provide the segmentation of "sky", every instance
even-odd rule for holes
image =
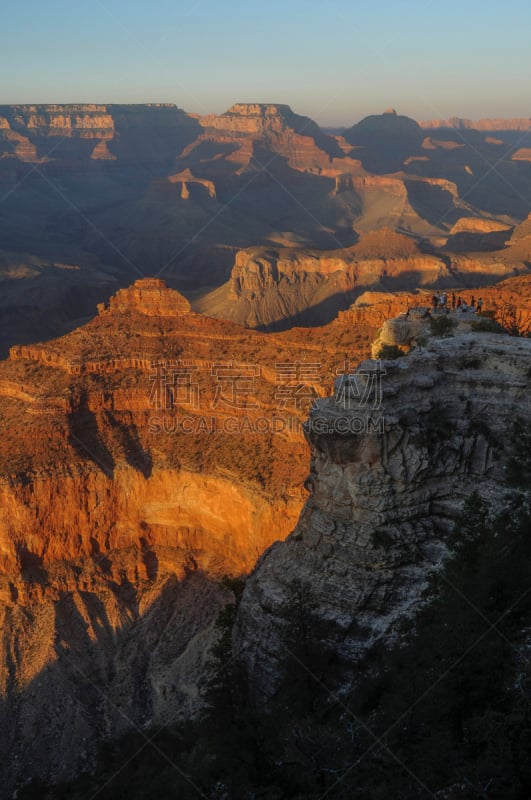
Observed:
[[[527,0],[456,0],[413,2],[400,0],[198,0],[25,0],[25,3],[3,2],[0,33],[0,104],[91,102],[173,102],[187,111],[202,114],[223,112],[235,102],[289,103],[295,112],[308,115],[324,126],[346,126],[389,107],[420,120],[451,117],[531,117],[531,3]]]

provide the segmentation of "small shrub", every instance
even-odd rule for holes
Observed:
[[[506,332],[502,325],[496,321],[493,317],[482,316],[471,323],[471,330],[479,332],[484,332],[502,334]]]
[[[405,354],[399,346],[396,345],[382,344],[378,353],[378,358],[384,360],[394,360],[401,357],[405,355]]]
[[[438,317],[431,317],[430,322],[431,334],[434,336],[438,336],[445,337],[453,335],[453,331],[456,324],[452,318],[448,316],[442,316]]]

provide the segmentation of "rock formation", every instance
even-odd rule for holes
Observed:
[[[389,644],[396,639],[400,618],[414,615],[430,574],[440,568],[449,551],[447,537],[465,499],[476,490],[495,504],[504,495],[504,468],[514,445],[511,432],[515,419],[529,420],[531,341],[500,335],[467,333],[448,338],[432,338],[427,345],[396,361],[374,362],[361,363],[354,376],[338,379],[335,396],[321,400],[309,416],[306,431],[312,447],[312,460],[307,485],[311,492],[296,528],[285,542],[274,544],[260,561],[245,589],[235,629],[235,649],[247,671],[256,703],[263,704],[275,694],[286,655],[286,625],[300,603],[327,632],[326,643],[350,670],[350,682],[356,673],[351,670],[376,642]]]
[[[229,283],[197,299],[193,305],[199,311],[252,327],[284,327],[293,323],[314,324],[334,318],[339,311],[347,310],[357,296],[374,289],[381,291],[461,287],[466,281],[478,287],[518,272],[528,272],[527,261],[518,259],[519,251],[509,248],[475,258],[455,252],[450,256],[425,253],[408,237],[387,229],[366,233],[355,246],[328,251],[321,251],[298,248],[253,247],[237,252]],[[503,225],[500,235],[504,241],[508,238],[510,229]],[[455,249],[456,235],[448,239],[448,250]],[[465,223],[456,229],[461,230]]]
[[[465,216],[460,218],[451,229],[446,242],[445,249],[457,253],[472,253],[482,251],[501,251],[509,243],[513,228],[508,224],[495,220]]]
[[[98,307],[99,314],[136,313],[144,315],[162,317],[177,317],[190,312],[191,308],[189,301],[178,292],[167,288],[164,280],[155,278],[138,279],[130,288],[120,290],[110,300],[108,305],[102,305]]]
[[[439,281],[447,271],[445,262],[435,256],[416,253],[408,257],[391,254],[389,258],[378,256],[364,258],[362,248],[355,247],[322,252],[289,248],[251,248],[237,253],[229,283],[195,302],[195,307],[202,312],[229,319],[251,327],[268,326],[286,326],[294,323],[313,324],[334,318],[339,310],[347,309],[355,297],[369,287],[398,285],[402,288],[426,285]]]
[[[460,218],[452,228],[449,234],[454,235],[460,233],[474,233],[487,234],[497,232],[510,232],[512,227],[500,221],[482,218],[468,217],[465,216]]]
[[[163,200],[175,199],[177,193],[183,201],[190,198],[191,187],[202,187],[206,192],[210,198],[216,198],[216,190],[215,183],[210,180],[198,178],[194,176],[190,169],[187,168],[181,172],[153,182],[151,186],[151,190],[150,194],[154,199]]]
[[[289,105],[279,104],[236,103],[222,115],[209,115],[201,118],[201,125],[206,128],[212,128],[218,130],[239,133],[250,133],[254,135],[262,135],[270,131],[281,132],[288,126],[297,132],[304,131],[309,135],[318,135],[320,131],[317,125],[309,118],[294,113]]]
[[[428,307],[417,306],[417,307],[408,308],[407,312],[395,317],[386,320],[383,325],[378,336],[372,346],[371,354],[374,359],[379,359],[383,347],[391,347],[399,350],[404,354],[408,352],[420,342],[426,339],[430,332],[430,311]]]
[[[178,153],[194,129],[198,127],[195,120],[173,104],[113,105],[81,104],[37,105],[0,106],[0,154],[5,156],[16,155],[20,160],[42,163],[59,158],[80,159],[110,160],[154,155],[154,145],[159,147],[157,158]]]
[[[334,139],[323,134],[318,125],[312,119],[294,113],[288,105],[261,104],[251,103],[247,104],[237,103],[221,115],[208,115],[200,119],[200,123],[205,129],[205,139],[221,137],[228,141],[233,140],[237,142],[243,138],[270,148],[287,158],[289,163],[295,168],[319,170],[330,165],[334,156],[339,156],[341,153]],[[244,147],[242,153],[247,152],[251,157],[255,148],[246,151]]]
[[[300,424],[306,413],[297,393],[305,384],[297,364],[308,370],[307,402],[330,391],[330,382],[346,360],[367,352],[372,328],[335,323],[315,336],[309,330],[266,336],[192,313],[186,300],[160,280],[146,279],[118,292],[91,322],[56,341],[12,347],[10,358],[0,363],[0,618],[3,636],[0,651],[0,748],[11,755],[0,766],[3,790],[10,796],[18,783],[34,777],[52,782],[91,768],[100,741],[149,724],[165,724],[197,713],[211,647],[217,636],[214,624],[220,610],[232,596],[223,576],[246,576],[264,549],[292,530],[303,502],[307,452]],[[283,393],[277,363],[287,368]]]

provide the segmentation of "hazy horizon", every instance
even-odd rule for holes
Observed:
[[[332,0],[325,8],[314,0],[284,6],[279,0],[273,0],[267,5],[229,0],[221,6],[209,0],[178,4],[163,0],[147,5],[136,0],[68,4],[66,0],[30,1],[22,7],[10,6],[4,10],[4,43],[0,63],[8,80],[0,94],[1,104],[56,103],[117,103],[172,102],[192,114],[221,113],[236,102],[282,102],[326,127],[345,127],[364,117],[394,107],[400,113],[421,120],[456,116],[471,118],[513,117],[530,118],[531,94],[527,79],[531,64],[526,35],[531,23],[531,7],[520,0],[511,0],[500,10],[499,3],[451,0],[441,9],[414,1],[398,7],[389,0],[381,0],[368,6],[343,0]]]

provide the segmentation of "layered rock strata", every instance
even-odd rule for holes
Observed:
[[[54,782],[91,768],[101,741],[149,726],[166,724],[198,713],[219,611],[233,596],[224,577],[238,578],[250,572],[263,550],[293,529],[305,496],[303,484],[307,451],[299,424],[306,414],[299,402],[298,363],[310,370],[309,398],[327,393],[326,383],[348,356],[355,358],[368,349],[369,335],[340,324],[322,330],[317,338],[308,330],[270,337],[192,313],[186,299],[159,280],[146,279],[118,292],[91,322],[59,340],[12,348],[10,358],[0,363],[0,750],[11,755],[0,764],[1,796],[11,797],[17,786],[30,779]],[[278,382],[278,361],[296,372],[286,393]]]

